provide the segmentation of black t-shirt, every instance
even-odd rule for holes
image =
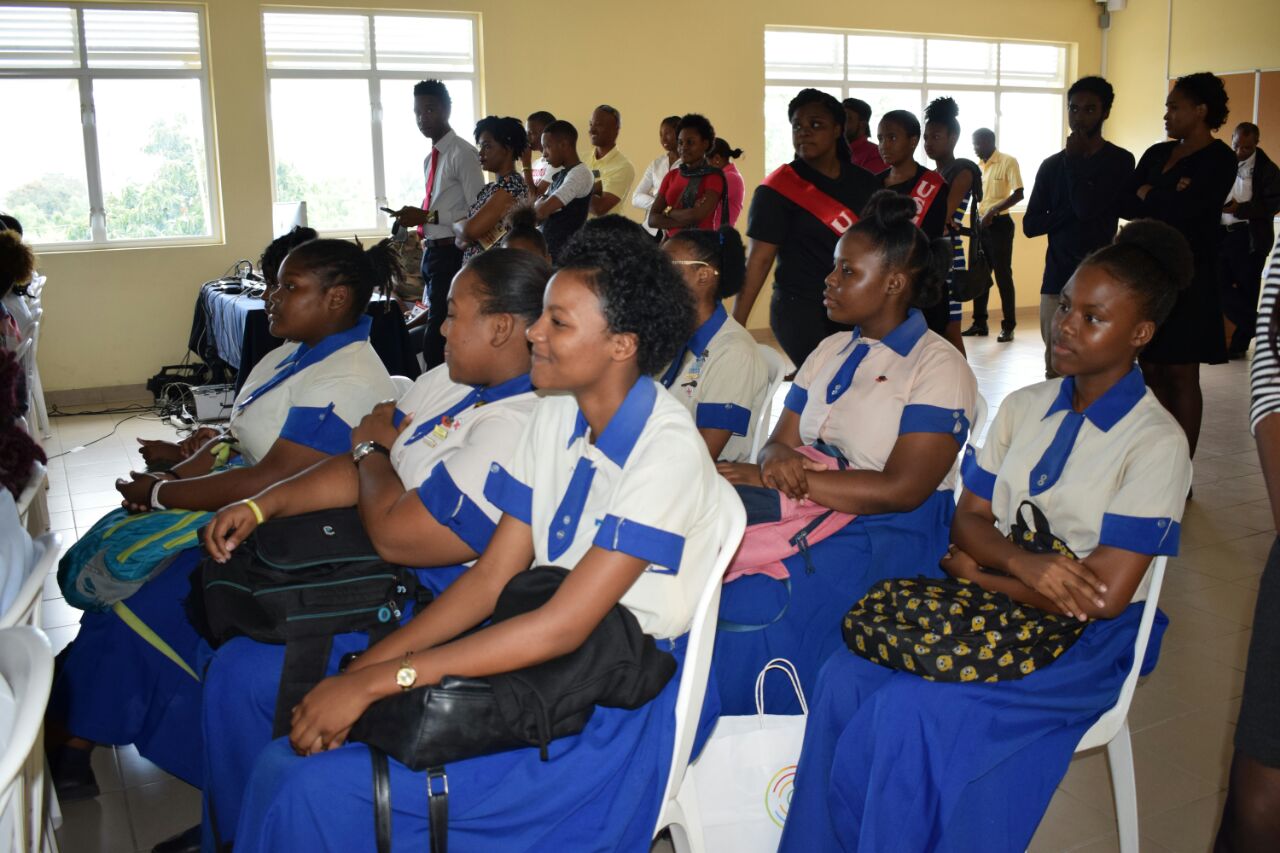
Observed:
[[[944,181],[939,188],[920,226],[925,235],[931,240],[942,238],[948,217],[946,199],[950,188]],[[944,291],[938,299],[928,304],[918,302],[930,329],[942,335],[950,320],[950,309],[948,296]],[[887,183],[891,170],[886,170],[875,176],[875,180],[881,187],[903,195],[909,196],[926,173],[930,171],[917,163],[917,171],[913,179],[902,183],[892,185]]]
[[[747,234],[749,238],[778,246],[774,283],[775,290],[793,295],[820,299],[824,286],[823,281],[833,268],[834,250],[839,237],[824,223],[768,186],[760,185],[754,192],[748,215]],[[874,176],[862,168],[842,161],[840,177],[833,180],[811,168],[799,158],[789,164],[799,176],[859,215],[877,186]]]
[[[572,236],[582,227],[589,215],[591,195],[577,198],[562,207],[541,224],[541,229],[553,262],[558,264],[560,254]],[[561,169],[552,181],[550,192],[555,192],[566,178],[571,169]]]

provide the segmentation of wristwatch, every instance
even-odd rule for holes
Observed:
[[[395,675],[396,684],[404,691],[411,689],[415,684],[417,680],[417,672],[410,662],[411,652],[407,652],[404,657],[398,670]]]
[[[389,457],[390,453],[388,448],[374,441],[363,441],[356,445],[351,454],[354,463],[358,463],[371,453],[376,452],[381,453]]]

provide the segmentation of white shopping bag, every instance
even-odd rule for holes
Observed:
[[[694,775],[706,849],[710,853],[774,853],[777,849],[792,796],[797,762],[800,754],[808,710],[794,665],[784,659],[775,659],[768,662],[756,680],[756,716],[722,716],[697,761],[690,768]],[[781,671],[791,679],[803,711],[801,715],[765,715],[763,705],[763,681],[769,670]]]

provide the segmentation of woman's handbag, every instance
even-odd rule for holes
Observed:
[[[846,615],[842,633],[849,649],[863,658],[887,668],[911,672],[928,680],[959,682],[994,682],[1020,679],[1054,662],[1080,637],[1088,623],[1019,603],[1002,593],[990,592],[967,580],[952,578],[923,578],[886,580],[873,587]],[[1012,542],[1035,553],[1058,552],[1075,559],[1069,547],[1050,532],[1043,513],[1029,501],[1023,501],[1009,536]],[[1025,522],[1024,510],[1030,511],[1035,527]]]

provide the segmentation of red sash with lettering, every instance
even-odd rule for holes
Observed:
[[[837,236],[841,236],[858,221],[858,216],[844,205],[821,190],[812,183],[803,178],[789,165],[783,165],[767,176],[762,183],[811,214],[834,232]]]
[[[922,228],[926,216],[932,205],[941,194],[941,190],[945,183],[941,175],[936,171],[924,169],[910,195],[916,207],[917,212],[912,222],[918,227]]]

